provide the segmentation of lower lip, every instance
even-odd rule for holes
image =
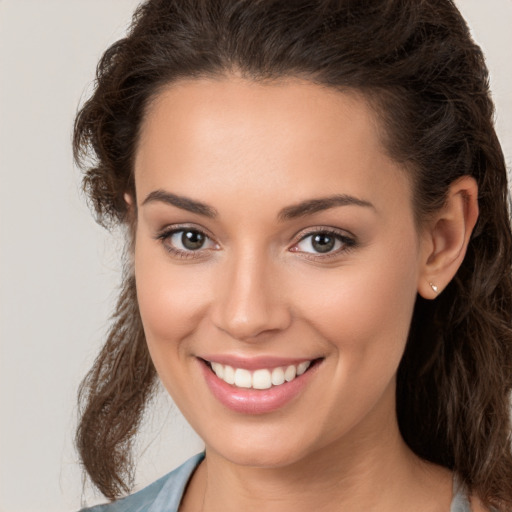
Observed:
[[[268,389],[260,390],[236,387],[225,382],[216,376],[213,372],[203,361],[199,360],[207,385],[214,396],[225,406],[233,411],[244,414],[263,414],[272,412],[281,408],[298,396],[305,387],[316,372],[318,364],[316,364],[303,374],[291,381],[278,386],[274,386]]]

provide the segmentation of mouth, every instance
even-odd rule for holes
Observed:
[[[302,361],[296,364],[291,364],[269,368],[259,368],[251,371],[245,368],[238,368],[218,362],[202,360],[217,377],[226,383],[237,388],[247,389],[264,390],[280,386],[293,381],[305,373],[320,362],[321,358]]]
[[[261,364],[254,361],[244,361],[237,364],[226,364],[228,361],[213,361],[208,359],[198,358],[206,383],[212,394],[221,404],[236,413],[252,415],[259,414],[271,413],[284,407],[305,391],[314,377],[324,358],[289,361],[279,361],[280,366],[275,365],[274,361]],[[251,369],[241,367],[248,365]]]

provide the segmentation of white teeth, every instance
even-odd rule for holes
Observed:
[[[295,366],[291,365],[287,367],[284,373],[285,379],[288,383],[296,377],[297,370]]]
[[[224,367],[220,363],[212,362],[211,365],[213,370],[218,377],[222,379],[224,375]]]
[[[230,366],[226,365],[224,368],[224,373],[223,377],[219,377],[224,381],[229,384],[234,384],[235,382],[235,370]]]
[[[270,371],[266,369],[260,369],[262,370],[257,370],[253,373],[252,378],[252,387],[255,389],[266,389],[270,388],[272,384],[271,375]]]
[[[285,376],[284,371],[282,368],[278,367],[279,368],[275,368],[272,372],[272,376],[271,377],[273,386],[274,385],[280,385],[284,383],[285,381]]]
[[[250,388],[262,390],[281,385],[286,382],[290,382],[304,373],[311,366],[311,361],[305,361],[295,365],[290,365],[286,367],[277,367],[273,369],[259,369],[252,372],[246,369],[236,368],[216,362],[211,362],[211,367],[217,377],[229,384],[234,385],[240,388]]]
[[[303,374],[309,367],[311,363],[310,361],[300,363],[297,367],[297,375],[299,376]]]
[[[252,380],[251,373],[249,370],[243,369],[236,369],[235,372],[235,380],[234,382],[235,386],[245,388],[251,388],[252,386]]]

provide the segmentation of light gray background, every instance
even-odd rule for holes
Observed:
[[[119,280],[118,259],[121,242],[112,238],[95,225],[80,193],[79,173],[73,166],[70,148],[71,127],[77,104],[86,96],[98,58],[107,46],[122,35],[138,0],[0,0],[0,473],[0,512],[60,512],[77,510],[85,496],[89,504],[102,500],[86,487],[83,494],[80,469],[71,443],[76,414],[75,401],[77,385],[98,351],[116,295]],[[497,128],[511,168],[512,158],[512,0],[459,0],[458,4],[470,23],[476,39],[485,49],[492,77],[492,86],[497,107]],[[162,392],[156,411],[145,425],[141,441],[136,448],[142,455],[137,478],[139,488],[201,449],[201,442],[190,430]]]

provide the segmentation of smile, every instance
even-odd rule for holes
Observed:
[[[213,395],[221,404],[237,413],[248,414],[259,414],[270,413],[279,409],[291,402],[308,387],[308,383],[315,377],[324,358],[291,361],[263,358],[259,360],[255,359],[237,362],[234,358],[218,357],[224,361],[213,361],[208,358],[198,358],[199,365],[208,388]]]
[[[269,369],[263,368],[252,371],[242,368],[236,368],[216,362],[209,362],[211,368],[218,378],[229,384],[239,388],[263,390],[268,389],[274,386],[280,386],[286,382],[290,382],[299,376],[305,373],[313,361],[305,361],[295,365],[291,365]]]

